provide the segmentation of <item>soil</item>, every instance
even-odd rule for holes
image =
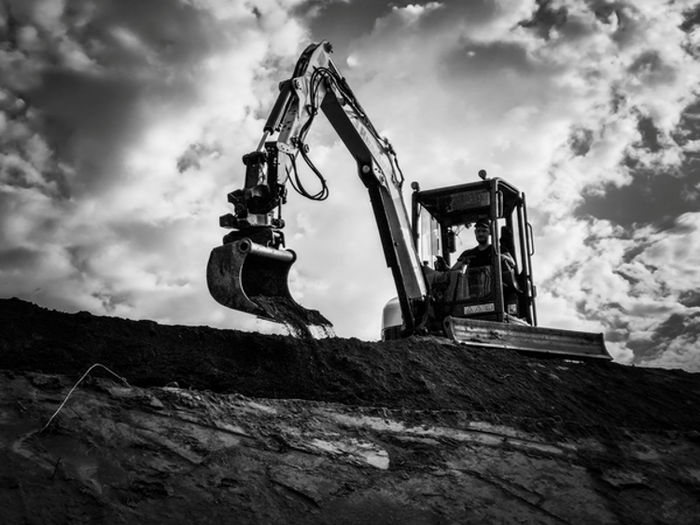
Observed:
[[[429,336],[382,343],[332,337],[316,339],[215,329],[203,326],[166,326],[152,322],[52,311],[15,298],[0,300],[0,369],[9,393],[0,418],[0,465],[0,503],[13,504],[7,523],[205,523],[196,517],[211,514],[212,523],[223,522],[206,500],[215,497],[243,523],[285,523],[285,516],[297,516],[290,523],[515,523],[523,516],[535,523],[647,523],[694,523],[700,513],[700,462],[700,375],[682,371],[632,367],[609,362],[579,362],[528,357],[512,351],[469,347]],[[589,487],[576,500],[591,498],[589,508],[605,509],[594,515],[564,516],[574,508],[553,485],[538,496],[532,469],[549,469],[554,486]],[[143,451],[161,458],[167,452],[190,465],[213,464],[205,474],[184,473],[172,466],[144,467]],[[119,470],[111,482],[84,475],[84,464],[61,470],[83,448],[104,459],[90,467],[101,472]],[[95,363],[100,364],[76,391],[72,409],[63,409],[46,433],[39,430],[78,380]],[[237,424],[242,427],[235,461],[212,444]],[[184,515],[170,515],[152,502],[166,498],[172,505],[174,492]],[[53,518],[29,508],[46,489],[45,505],[55,505]],[[448,487],[462,487],[484,504],[469,507]],[[485,480],[510,494],[502,500],[475,486]],[[196,434],[186,436],[187,450],[175,447],[185,425],[200,425]],[[149,412],[169,413],[168,425],[144,419]],[[234,461],[238,474],[225,476],[218,471]],[[668,467],[672,462],[694,464],[683,471]],[[44,473],[30,468],[31,461],[44,462]],[[218,484],[202,492],[212,478],[215,464]],[[285,487],[284,505],[275,499],[281,486]],[[483,437],[470,438],[478,421]],[[529,517],[525,508],[547,514]],[[147,426],[151,442],[141,443]],[[74,498],[71,509],[66,510],[65,498]],[[193,517],[193,507],[209,509]],[[251,491],[274,498],[260,500]],[[680,449],[693,460],[679,459]],[[349,443],[365,451],[353,452]],[[385,468],[385,478],[374,471]]]
[[[78,376],[94,363],[102,363],[138,387],[171,385],[225,394],[236,393],[254,397],[324,401],[352,405],[423,410],[459,410],[472,412],[488,420],[509,420],[513,425],[560,424],[589,433],[621,427],[655,431],[700,431],[700,383],[697,375],[686,371],[631,367],[614,363],[584,362],[529,358],[512,351],[466,347],[435,338],[414,338],[389,342],[372,342],[341,338],[314,339],[215,329],[204,326],[165,326],[154,322],[95,316],[85,312],[68,314],[41,308],[18,299],[0,300],[0,318],[4,327],[0,343],[0,361],[2,369]]]
[[[289,331],[295,338],[314,339],[314,332],[317,331],[325,337],[331,337],[335,335],[331,322],[318,311],[304,308],[289,297],[283,296],[269,296],[259,295],[248,298],[264,311],[270,319],[286,326]]]

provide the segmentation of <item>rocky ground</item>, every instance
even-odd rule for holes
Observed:
[[[150,322],[50,311],[16,299],[0,300],[0,505],[3,523],[412,523],[612,523],[700,523],[700,383],[698,374],[597,362],[581,363],[530,358],[508,351],[470,348],[427,337],[383,344],[336,338],[314,340],[199,327],[165,326]],[[86,378],[78,384],[83,373],[96,364]]]

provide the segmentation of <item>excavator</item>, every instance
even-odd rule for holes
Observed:
[[[234,211],[220,217],[220,226],[229,230],[220,246],[213,248],[207,266],[208,291],[220,305],[294,327],[331,327],[331,323],[317,311],[304,308],[292,298],[288,284],[289,272],[297,257],[294,251],[286,248],[282,207],[287,201],[289,187],[310,200],[324,200],[328,195],[327,182],[310,159],[306,136],[319,112],[324,114],[357,163],[358,175],[368,192],[386,260],[396,286],[397,296],[386,305],[383,314],[382,340],[424,335],[443,337],[475,347],[512,349],[527,354],[578,360],[611,360],[602,334],[538,327],[532,264],[534,237],[528,218],[525,194],[503,179],[490,177],[481,169],[479,180],[442,188],[423,190],[414,182],[410,215],[403,197],[404,177],[393,145],[379,134],[331,58],[332,46],[326,41],[309,45],[297,61],[292,77],[280,83],[280,92],[264,126],[257,148],[244,156],[245,186],[226,195]],[[487,224],[492,242],[490,266],[450,265],[460,242],[460,234],[478,222]],[[309,192],[302,182],[296,167],[301,157],[318,179],[319,191]],[[509,254],[512,264],[504,265],[501,254]]]

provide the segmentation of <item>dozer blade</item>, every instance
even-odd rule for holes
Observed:
[[[226,307],[255,315],[265,319],[285,324],[297,336],[310,336],[309,326],[319,326],[328,331],[332,324],[316,310],[309,310],[298,304],[291,296],[288,285],[288,277],[290,269],[296,259],[296,254],[290,250],[279,250],[260,245],[247,238],[243,238],[212,249],[207,267],[207,282],[210,293],[216,301]]]
[[[612,358],[606,349],[603,334],[536,327],[525,325],[459,318],[448,316],[444,322],[447,335],[457,342],[479,347],[512,349],[523,353],[577,360],[596,359],[611,360]]]

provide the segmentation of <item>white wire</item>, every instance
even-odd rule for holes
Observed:
[[[39,431],[39,433],[43,432],[51,423],[61,410],[64,406],[67,401],[77,387],[94,368],[99,366],[103,368],[116,377],[128,386],[129,385],[126,379],[120,376],[105,366],[99,363],[95,363],[89,368],[70,390],[61,404],[51,417],[44,427]]]

